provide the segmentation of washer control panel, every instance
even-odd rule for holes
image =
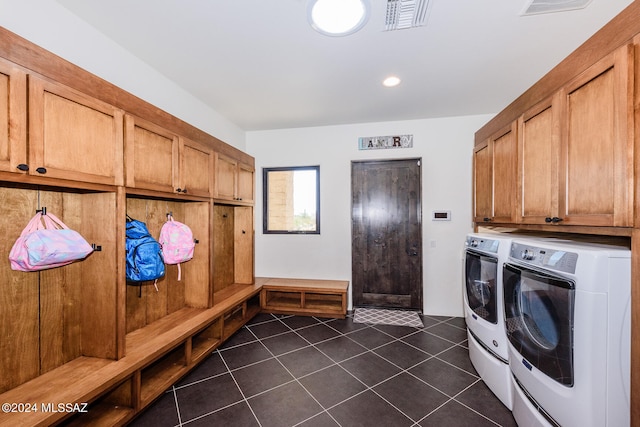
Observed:
[[[487,239],[476,236],[467,236],[465,244],[465,247],[471,249],[475,249],[479,251],[491,253],[497,253],[498,251],[500,240]]]
[[[527,263],[527,264],[565,273],[575,274],[578,257],[577,253],[538,247],[514,242],[511,244],[510,257]]]

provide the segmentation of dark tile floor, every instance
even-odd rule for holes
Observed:
[[[264,426],[320,426],[436,426],[440,427],[471,426],[516,426],[511,414],[481,381],[469,360],[465,327],[463,318],[423,316],[424,328],[358,325],[350,319],[323,319],[308,317],[259,314],[186,377],[176,384],[133,422],[131,426]]]

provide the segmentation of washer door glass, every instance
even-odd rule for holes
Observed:
[[[528,363],[563,385],[572,386],[574,381],[573,372],[573,321],[575,290],[575,284],[570,280],[515,266],[511,264],[504,264],[503,269],[505,316],[505,322],[508,339],[517,351],[526,359]]]
[[[480,317],[493,324],[497,324],[497,296],[496,292],[497,272],[497,258],[487,256],[468,250],[467,249],[465,263],[466,291],[469,307]]]

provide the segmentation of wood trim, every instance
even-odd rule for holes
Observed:
[[[517,119],[521,112],[542,101],[569,81],[615,49],[631,41],[636,34],[640,33],[640,0],[636,0],[625,9],[560,63],[480,129],[475,133],[475,140],[477,144],[488,138],[500,128]]]
[[[255,165],[253,157],[162,110],[114,85],[13,33],[0,26],[0,56],[30,71],[40,74],[97,99],[112,105],[134,115],[154,123],[159,124],[171,131],[195,141],[202,142],[216,151],[220,152],[246,163]]]

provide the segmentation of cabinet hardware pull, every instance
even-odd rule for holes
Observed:
[[[546,223],[550,223],[552,222],[552,218],[550,217],[546,217],[545,220]]]
[[[46,174],[47,170],[45,167],[39,167],[36,169],[36,173],[37,172],[41,174]]]
[[[182,189],[181,188],[177,188],[176,190],[178,193],[182,192]]]
[[[187,189],[186,188],[181,191],[186,194],[187,193]]]
[[[483,221],[486,222],[490,222],[491,220],[491,218],[487,217],[483,218]]]
[[[21,170],[22,171],[27,171],[29,170],[29,166],[26,164],[19,164],[18,166],[17,164],[17,169]]]
[[[552,220],[553,223],[557,223],[563,221],[563,219],[558,217],[553,217]]]

